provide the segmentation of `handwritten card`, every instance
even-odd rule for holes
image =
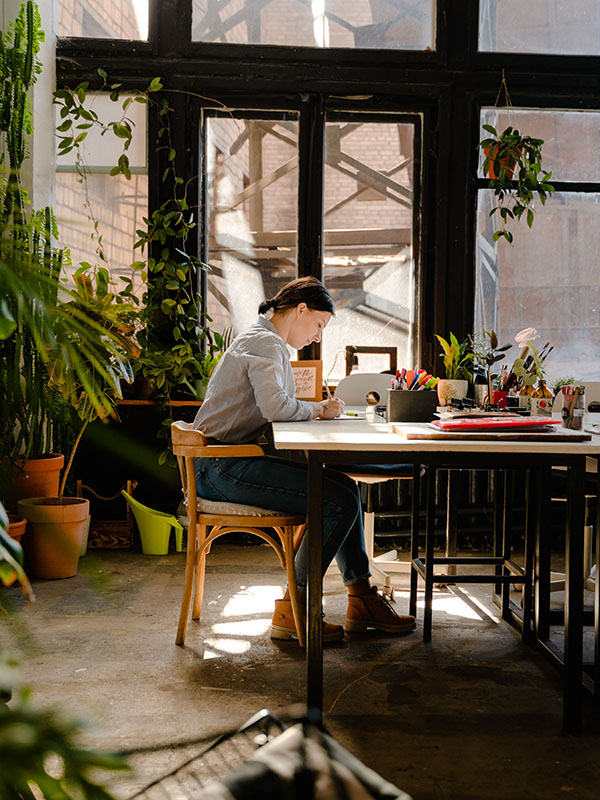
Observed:
[[[316,401],[322,400],[322,363],[319,359],[314,361],[292,361],[291,364],[294,375],[296,390],[296,397],[303,400]]]

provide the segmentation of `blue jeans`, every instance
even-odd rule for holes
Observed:
[[[196,458],[196,480],[198,496],[208,500],[236,502],[294,514],[307,514],[307,468],[305,464],[271,456],[262,456],[255,458]],[[368,556],[365,550],[361,506],[359,491],[354,481],[346,475],[324,469],[323,532],[323,572],[335,558],[345,585],[351,585],[370,576]],[[298,587],[305,588],[307,581],[307,537],[305,536],[295,558]]]

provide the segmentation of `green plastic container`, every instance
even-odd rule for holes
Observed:
[[[175,516],[149,508],[131,496],[122,489],[121,493],[128,503],[133,513],[139,530],[142,546],[142,553],[152,555],[163,555],[168,553],[171,530],[175,529],[176,548],[179,553],[182,549],[182,538],[183,528]]]

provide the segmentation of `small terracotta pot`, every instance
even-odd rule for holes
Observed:
[[[495,174],[494,166],[494,162],[496,147],[486,147],[484,150],[484,154],[487,160],[491,153],[492,160],[490,162],[488,170],[488,174],[491,179],[497,179],[499,176]],[[512,179],[514,168],[516,162],[515,159],[509,158],[500,158],[500,167],[505,169],[508,180]]]
[[[63,498],[60,504],[58,497],[39,497],[23,499],[18,504],[19,513],[28,519],[27,535],[24,541],[25,565],[26,571],[34,577],[49,579],[66,578],[74,576],[77,572],[84,530],[89,513],[89,500],[84,498],[70,497]]]
[[[7,531],[10,536],[18,542],[20,542],[22,537],[25,532],[27,525],[27,519],[23,517],[19,517],[9,514],[8,517],[9,523]]]

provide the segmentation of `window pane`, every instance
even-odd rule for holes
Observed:
[[[58,0],[57,8],[58,18],[58,36],[70,36],[121,39],[148,40],[148,16],[149,0]]]
[[[513,109],[483,108],[481,112],[481,124],[492,124],[500,134],[509,124],[524,134],[543,139],[543,168],[552,172],[552,180],[570,182],[600,181],[600,162],[597,157],[600,146],[600,112],[580,111]],[[488,136],[487,132],[481,129],[481,138]],[[484,158],[480,157],[480,175],[482,175],[481,168]]]
[[[345,374],[345,362],[341,351],[348,345],[397,347],[399,365],[412,366],[415,284],[412,252],[413,236],[413,181],[414,125],[408,122],[327,122],[325,181],[325,281],[336,303],[336,314],[325,331],[323,345],[324,372],[333,380],[340,380]],[[380,371],[389,368],[389,362],[380,356],[359,355],[360,371]]]
[[[550,341],[554,348],[546,362],[549,383],[560,377],[571,376],[581,380],[600,380],[600,288],[597,277],[597,254],[600,250],[600,194],[556,193],[537,215],[531,231],[523,222],[512,227],[515,238],[514,245],[492,243],[493,226],[489,214],[492,207],[493,193],[483,189],[479,194],[476,265],[475,333],[491,328],[497,331],[502,344],[514,341],[515,333],[527,327],[535,327],[540,337],[536,344]],[[507,354],[507,360],[517,356],[516,347]]]
[[[133,282],[135,293],[141,298],[143,288],[140,273],[132,271],[129,265],[134,261],[144,258],[139,250],[133,251],[133,245],[137,239],[136,230],[143,227],[143,217],[148,215],[148,183],[146,174],[134,174],[129,182],[122,176],[111,176],[107,174],[92,174],[88,176],[89,199],[102,236],[102,248],[114,283],[113,290],[120,291],[124,286],[119,276],[129,277]],[[70,249],[73,266],[66,271],[73,272],[82,261],[93,265],[100,264],[96,250],[96,241],[91,239],[93,225],[84,206],[86,198],[83,185],[75,172],[59,172],[56,176],[56,213],[59,231],[59,245]]]
[[[219,0],[193,0],[192,41],[284,45],[295,46],[394,49],[410,49],[421,50],[435,47],[435,0],[317,0],[310,2],[303,0],[234,0],[226,4]]]
[[[122,105],[128,95],[122,94],[120,101],[112,102],[106,93],[91,93],[87,94],[86,107],[96,113],[101,123],[116,122],[120,121],[123,115],[131,122],[133,134],[131,144],[127,151],[130,169],[146,169],[147,159],[147,143],[146,130],[147,108],[146,104],[131,102],[124,113]],[[87,169],[108,171],[114,167],[123,151],[124,140],[116,137],[111,130],[102,135],[100,127],[95,126],[87,131],[87,136],[80,145],[81,154]],[[65,169],[72,170],[76,162],[76,151],[72,150],[65,155],[57,157],[57,166],[59,170]]]
[[[594,0],[538,0],[480,0],[479,39],[479,51],[560,54],[585,54],[594,55],[600,53],[600,5]]]
[[[209,226],[208,261],[212,269],[208,276],[207,311],[213,319],[211,326],[219,332],[231,325],[235,335],[256,321],[259,302],[276,293],[282,285],[298,276],[296,259],[298,183],[297,156],[298,123],[296,115],[273,115],[272,119],[213,117],[207,120],[207,199]]]

